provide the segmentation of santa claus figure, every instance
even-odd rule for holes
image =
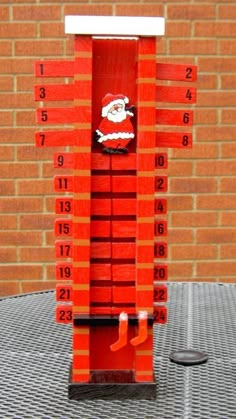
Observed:
[[[126,109],[126,105],[127,105],[129,101],[128,97],[121,94],[113,94],[109,93],[102,99],[102,116],[103,118],[96,132],[96,138],[97,142],[102,143],[104,147],[103,152],[111,154],[120,154],[129,152],[126,147],[130,141],[134,138],[134,129],[132,124],[130,118],[134,116],[130,109]]]

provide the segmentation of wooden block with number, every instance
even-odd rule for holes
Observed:
[[[54,234],[57,236],[68,236],[66,237],[72,236],[72,221],[71,219],[61,218],[63,219],[59,219],[55,220],[54,227]]]
[[[68,305],[70,304],[66,305],[58,305],[56,308],[56,321],[59,323],[64,323],[64,324],[68,323],[72,323],[73,318],[72,311],[72,305]]]
[[[168,278],[168,266],[164,264],[155,264],[154,267],[154,281],[166,281]]]
[[[72,264],[68,262],[57,262],[56,265],[56,279],[59,280],[72,280],[73,278],[73,271]]]
[[[156,285],[154,288],[154,302],[159,303],[167,302],[168,298],[168,290],[166,285]]]
[[[56,287],[56,301],[61,302],[68,302],[72,301],[72,285],[64,284],[57,284]]]
[[[167,308],[164,306],[156,306],[155,305],[153,314],[154,322],[154,323],[163,324],[167,323]]]

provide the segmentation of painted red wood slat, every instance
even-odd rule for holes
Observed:
[[[128,286],[124,287],[120,286],[118,287],[114,286],[112,289],[112,299],[114,304],[120,304],[131,303],[135,303],[135,299],[136,289],[134,286]]]
[[[166,281],[168,278],[168,265],[162,264],[154,264],[154,281]]]
[[[136,253],[136,246],[135,242],[120,242],[116,243],[112,243],[112,258],[115,259],[135,259]]]
[[[73,176],[68,176],[56,175],[54,178],[54,190],[57,192],[70,192],[74,190],[74,180]]]
[[[115,198],[111,200],[112,204],[112,214],[115,215],[136,215],[136,200],[133,198]]]
[[[63,169],[72,169],[74,166],[74,153],[68,153],[61,152],[57,153],[54,153],[53,162],[53,164],[54,168]]]
[[[167,308],[164,306],[154,306],[153,319],[154,317],[154,323],[162,324],[166,324],[167,322]]]
[[[56,301],[61,302],[68,302],[72,301],[73,296],[72,295],[72,285],[64,284],[57,284],[56,287]]]
[[[72,280],[73,278],[73,272],[72,263],[66,262],[57,262],[55,267],[56,277],[57,280]]]
[[[93,152],[92,154],[91,152],[91,166],[93,169],[94,170],[110,170],[110,156],[102,153],[101,152],[97,153]]]
[[[61,60],[49,60],[45,61],[35,61],[34,72],[36,77],[73,77],[74,73],[74,61],[70,60],[65,61]]]
[[[156,78],[162,80],[184,81],[189,82],[195,82],[197,78],[197,67],[191,64],[189,65],[177,64],[161,63],[157,63],[156,66]]]
[[[111,264],[101,263],[91,263],[90,266],[90,275],[91,281],[110,281],[111,279]]]
[[[116,282],[117,281],[123,281],[121,282],[130,281],[134,281],[135,279],[135,264],[113,264],[112,267],[112,280]]]
[[[136,176],[117,176],[113,175],[111,179],[112,185],[112,192],[136,192],[136,182],[137,184]]]
[[[111,203],[111,199],[107,199],[96,198],[92,199],[91,200],[91,215],[110,215],[112,214]]]
[[[76,131],[74,130],[69,130],[65,131],[61,130],[55,131],[51,130],[53,131],[36,132],[35,135],[36,146],[39,147],[46,147],[67,146],[72,146],[76,143],[76,139],[78,135]]]
[[[157,102],[182,103],[184,103],[191,104],[196,102],[196,88],[192,87],[178,86],[163,86],[160,85],[156,86],[156,98]]]
[[[167,153],[156,153],[155,156],[155,169],[167,169],[168,165],[168,158]]]
[[[111,232],[110,231],[111,227],[111,223],[109,220],[105,221],[104,220],[100,221],[96,220],[92,220],[91,223],[91,237],[96,237],[101,238],[106,237],[110,237]]]
[[[56,322],[61,323],[72,323],[73,318],[72,313],[72,305],[66,304],[68,305],[58,305],[56,308]]]
[[[74,85],[72,84],[65,84],[47,85],[42,84],[34,86],[34,100],[37,101],[72,101],[74,98]]]
[[[189,110],[182,110],[162,109],[156,109],[156,123],[159,124],[167,125],[184,126],[191,126],[193,123],[193,111]]]
[[[95,303],[106,303],[109,301],[111,301],[112,295],[112,291],[111,287],[104,287],[106,286],[99,287],[95,286],[91,286],[90,289],[90,302]]]
[[[162,303],[167,302],[168,298],[168,290],[166,285],[157,285],[155,286],[154,287],[154,302],[158,303]]]
[[[111,243],[107,242],[91,242],[91,255],[90,253],[91,258],[98,259],[104,259],[111,258]]]
[[[54,232],[55,236],[61,236],[68,237],[72,236],[72,221],[71,219],[63,218],[61,219],[59,219],[55,220],[54,227]]]
[[[110,192],[111,190],[111,177],[108,175],[93,175],[91,178],[91,192]]]
[[[154,202],[154,206],[155,214],[166,214],[167,212],[167,200],[164,198],[156,198]]]
[[[191,148],[192,146],[192,134],[190,133],[174,132],[157,132],[156,135],[156,147],[160,147],[179,148]]]
[[[77,114],[76,116],[75,108],[69,107],[71,108],[41,108],[36,110],[36,122],[39,124],[64,124],[75,123],[77,119]]]
[[[112,237],[115,238],[127,238],[132,237],[133,239],[136,235],[136,221],[112,221]]]
[[[134,153],[129,153],[125,155],[112,155],[111,158],[111,169],[114,170],[125,170],[123,171],[130,170],[136,170],[136,154]]]

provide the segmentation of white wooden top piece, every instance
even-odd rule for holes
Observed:
[[[78,16],[70,15],[65,17],[65,33],[68,34],[87,35],[112,36],[160,36],[165,34],[165,19],[162,17],[140,17],[118,16],[85,16],[82,15]]]

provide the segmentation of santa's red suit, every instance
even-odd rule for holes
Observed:
[[[120,94],[118,95],[107,94],[104,98],[102,104],[102,114],[103,118],[96,132],[97,136],[97,141],[105,146],[104,147],[116,150],[126,147],[130,140],[134,138],[134,131],[133,126],[130,119],[133,115],[133,113],[127,110],[125,110],[125,106],[128,102],[128,98],[125,96]]]

